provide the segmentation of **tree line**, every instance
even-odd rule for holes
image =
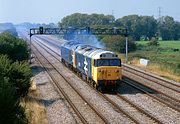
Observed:
[[[15,27],[12,23],[0,23],[0,33],[3,32],[8,32],[14,36],[18,36],[18,34]]]
[[[75,13],[73,14],[65,17],[57,24],[61,27],[88,27],[86,26],[95,27],[101,27],[106,28],[111,27],[118,27],[127,28],[128,30],[129,35],[132,36],[133,40],[141,40],[141,39],[145,40],[149,40],[154,37],[161,37],[163,41],[164,40],[179,40],[180,38],[180,22],[174,20],[173,17],[167,16],[163,17],[160,19],[156,19],[152,16],[147,16],[131,15],[125,16],[121,18],[115,19],[116,18],[112,15],[96,14],[92,14],[88,15],[88,14]]]

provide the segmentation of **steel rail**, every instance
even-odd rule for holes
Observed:
[[[180,93],[180,91],[174,88],[170,87],[167,86],[163,84],[158,82],[157,80],[160,80],[161,81],[167,84],[169,84],[178,88],[180,88],[180,86],[171,82],[164,79],[162,79],[147,73],[136,69],[132,67],[126,66],[128,65],[123,64],[123,65],[125,68],[123,68],[124,70],[134,74],[148,80],[158,84],[162,86],[177,92]],[[127,69],[126,68],[128,68],[134,71],[138,72],[142,74],[146,74],[145,75],[153,78],[156,79],[156,80],[155,80],[148,78],[136,73],[134,73]]]
[[[52,80],[51,82],[55,85],[53,86],[56,86],[56,88],[60,95],[60,91],[61,92],[67,101],[74,111],[78,117],[79,117],[83,124],[87,124],[87,121],[85,119],[75,106],[71,100],[61,87],[60,87],[58,83],[55,79],[53,75],[50,73],[48,69],[44,67],[44,65],[39,58],[39,56],[38,58],[36,54],[36,58],[40,64],[41,64],[43,68],[48,74]]]
[[[179,103],[180,103],[180,100],[173,97],[168,94],[163,93],[162,91],[158,90],[155,88],[151,86],[148,86],[147,84],[140,82],[136,82],[138,83],[145,86],[146,87],[155,91],[158,93],[159,93],[167,97],[168,97],[173,100]],[[129,79],[129,77],[124,76],[124,77]],[[132,73],[135,75],[137,74]]]
[[[153,95],[147,91],[131,83],[124,80],[121,81],[127,84],[132,87],[133,87],[138,90],[146,94],[151,97],[152,97],[160,102],[173,109],[179,112],[180,112],[180,109],[173,106],[167,102],[161,99],[156,96]]]
[[[144,110],[138,106],[134,104],[129,100],[121,95],[122,94],[117,93],[117,96],[122,99],[129,104],[142,113],[156,122],[160,124],[163,124],[163,122],[162,122],[155,117],[154,117],[148,112]]]

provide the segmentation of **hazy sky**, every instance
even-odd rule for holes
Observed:
[[[54,22],[56,23],[64,17],[64,16],[69,15],[76,12],[85,13],[95,13],[112,14],[112,10],[113,12],[115,17],[118,18],[127,15],[133,14],[155,16],[153,17],[158,17],[158,7],[161,7],[161,13],[163,16],[168,15],[172,16],[176,20],[180,21],[180,0],[0,0],[0,23],[5,22],[21,23],[22,22],[34,22],[45,23]]]

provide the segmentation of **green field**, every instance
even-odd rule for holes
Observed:
[[[163,71],[168,71],[176,75],[180,76],[180,41],[160,41],[159,44],[161,45],[157,46],[148,46],[148,41],[137,41],[137,50],[134,52],[129,53],[129,60],[132,61],[135,59],[144,58],[150,60],[150,63],[153,64],[158,64],[162,70]]]
[[[164,48],[175,48],[180,49],[180,41],[159,41],[160,45],[159,47]],[[146,45],[147,45],[148,41],[137,41],[137,44]]]

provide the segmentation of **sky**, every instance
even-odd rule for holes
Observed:
[[[175,20],[180,21],[180,0],[0,0],[0,23],[9,22],[15,23],[16,24],[24,22],[39,23],[49,23],[51,22],[56,23],[66,16],[75,13],[85,13],[90,14],[94,13],[105,14],[113,14],[116,18],[120,18],[127,15],[134,14],[143,15],[154,16],[156,19],[158,16],[158,7],[162,8],[161,9],[161,15],[164,16],[168,15],[173,17]]]

